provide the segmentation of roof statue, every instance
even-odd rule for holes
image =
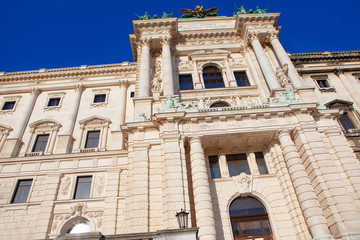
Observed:
[[[162,18],[171,18],[172,16],[175,12],[175,10],[173,10],[172,13],[168,14],[165,12],[163,12]]]
[[[207,16],[217,16],[218,9],[216,8],[212,8],[205,10],[203,10],[203,6],[196,5],[195,8],[195,10],[187,9],[181,9],[180,12],[182,14],[181,18],[188,18],[192,17],[203,18]]]
[[[259,6],[256,6],[256,10],[254,11],[253,9],[249,9],[249,10],[247,13],[246,10],[243,5],[242,7],[241,5],[240,10],[237,6],[235,1],[235,4],[233,5],[237,10],[238,11],[233,14],[234,15],[245,14],[249,14],[258,13],[256,14],[266,13],[268,8],[268,7],[267,5],[266,9],[260,9]]]
[[[144,12],[146,13],[142,16],[139,16],[139,15],[135,13],[135,14],[139,19],[140,20],[144,20],[151,19],[151,17],[148,12]]]
[[[135,14],[139,19],[140,20],[156,19],[159,18],[157,14],[153,15],[153,17],[150,16],[148,12],[145,12],[145,14],[141,16],[135,13]],[[171,18],[172,16],[175,12],[175,10],[173,10],[172,13],[168,14],[165,12],[164,11],[161,18]]]
[[[236,12],[232,15],[245,14],[247,13],[245,8],[243,7],[245,6],[241,6],[239,10],[238,6],[237,8],[236,1],[233,6],[237,9],[237,12]]]

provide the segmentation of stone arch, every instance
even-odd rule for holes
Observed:
[[[85,222],[85,223],[89,224],[90,228],[91,228],[91,232],[96,232],[97,230],[97,228],[95,222],[91,219],[81,216],[75,216],[67,220],[64,220],[59,226],[60,231],[59,232],[60,236],[63,236],[68,233],[68,232],[71,228],[73,226],[77,224]]]

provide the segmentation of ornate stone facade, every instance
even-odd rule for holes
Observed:
[[[96,66],[87,66],[1,74],[0,79],[0,227],[3,239],[53,239],[59,237],[97,239],[186,239],[213,240],[262,239],[263,235],[276,240],[309,239],[360,239],[360,121],[360,51],[287,54],[279,41],[278,13],[260,14],[241,14],[231,17],[212,17],[188,19],[166,18],[133,21],[134,31],[130,38],[134,62]],[[263,206],[269,226],[262,235],[239,233],[241,221],[250,221],[230,211],[233,202],[250,199]],[[189,228],[179,229],[175,214],[183,208],[189,213]],[[86,224],[92,233],[70,234],[77,224]]]

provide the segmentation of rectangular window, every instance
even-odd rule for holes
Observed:
[[[260,174],[268,174],[268,172],[265,161],[264,156],[262,152],[257,152],[255,153],[256,161],[258,168]]]
[[[90,193],[92,180],[92,176],[82,176],[77,178],[76,187],[75,192],[74,199],[87,199],[90,197]]]
[[[92,102],[96,103],[100,103],[105,102],[106,98],[106,94],[96,94],[94,97],[94,101]]]
[[[24,203],[27,201],[30,190],[32,183],[32,179],[28,179],[26,180],[19,180],[15,189],[15,192],[12,199],[11,203]]]
[[[234,72],[235,77],[237,84],[239,87],[246,86],[250,86],[247,75],[246,76],[246,72],[238,71],[236,72]]]
[[[180,90],[191,90],[193,89],[193,85],[192,76],[191,74],[181,74],[183,75],[179,75],[179,80]]]
[[[97,148],[98,146],[100,134],[100,131],[89,131],[87,134],[86,142],[85,144],[85,148]]]
[[[132,99],[135,95],[135,92],[130,92],[130,96]]]
[[[348,129],[353,129],[355,128],[353,123],[351,121],[347,114],[348,113],[344,113],[339,119],[339,123],[341,124],[345,131],[348,131]]]
[[[1,109],[2,110],[12,110],[14,108],[16,101],[6,101],[3,105]]]
[[[217,178],[221,178],[220,171],[219,167],[218,156],[209,156],[209,161],[211,177],[214,179]]]
[[[59,106],[60,100],[60,98],[50,98],[47,105],[49,107],[55,106]]]
[[[247,173],[245,174],[250,174],[250,173],[249,167],[247,161],[247,157],[245,153],[240,153],[242,154],[236,154],[226,155],[226,158],[229,170],[230,177],[238,175],[243,172]]]
[[[322,88],[329,88],[330,86],[330,85],[326,79],[318,79],[320,80],[316,80],[319,87]]]
[[[42,135],[37,135],[34,146],[33,147],[32,152],[44,152],[48,141],[49,135],[50,134],[40,134]]]

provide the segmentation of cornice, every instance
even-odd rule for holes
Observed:
[[[352,51],[336,51],[332,52],[328,51],[320,52],[298,53],[293,53],[289,54],[290,59],[296,64],[315,62],[339,61],[360,60],[360,50],[356,50]]]
[[[0,83],[8,82],[46,79],[62,78],[75,77],[83,77],[97,75],[103,75],[127,73],[136,73],[136,63],[130,63],[126,63],[118,64],[100,65],[92,66],[67,68],[47,69],[41,69],[37,71],[26,71],[20,72],[0,73]]]

